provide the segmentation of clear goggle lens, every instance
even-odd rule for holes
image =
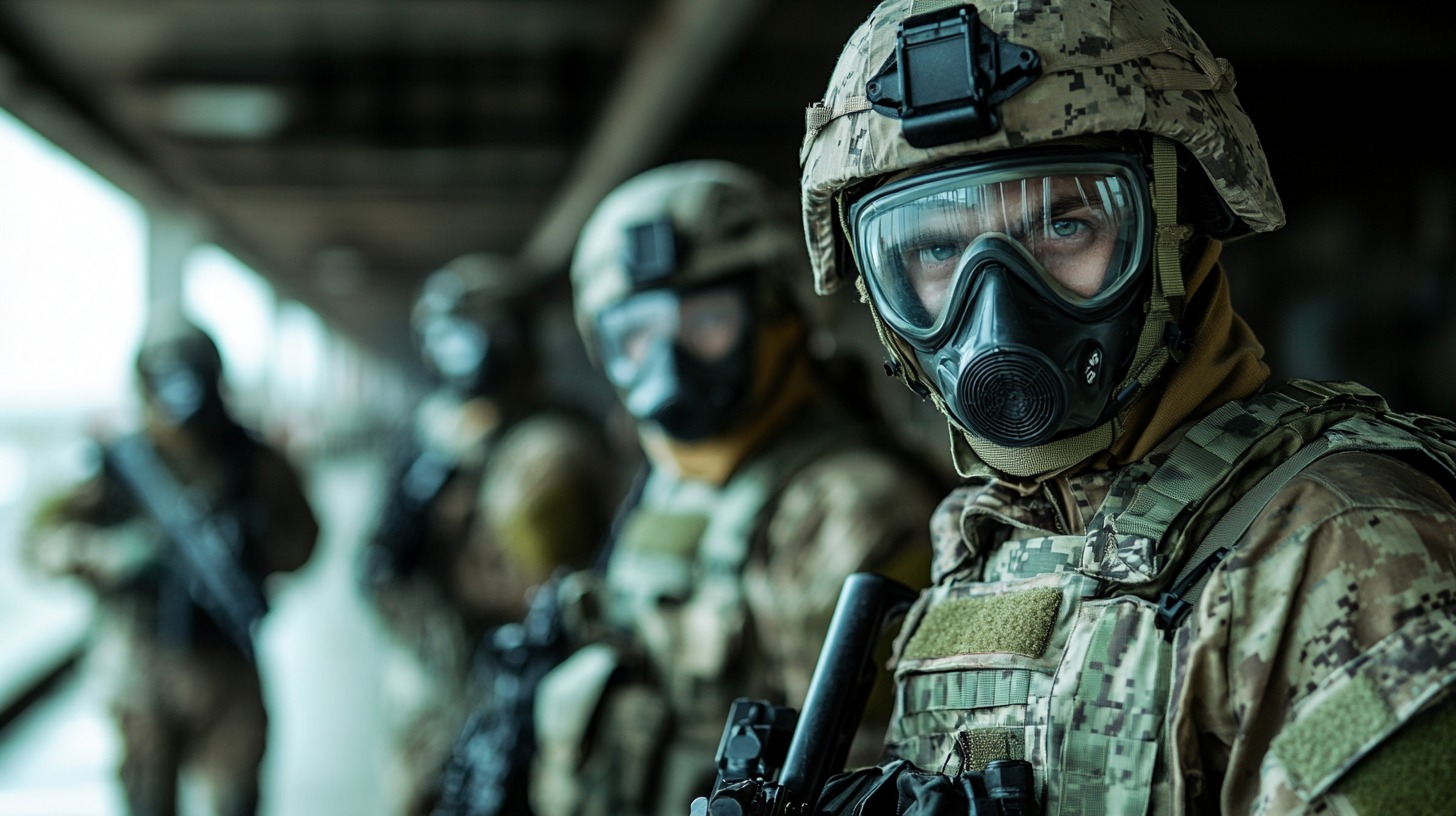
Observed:
[[[719,362],[735,349],[749,322],[747,295],[737,286],[719,286],[685,292],[666,289],[643,291],[605,309],[598,317],[601,346],[608,376],[616,385],[624,387],[633,382],[653,351],[666,345],[675,345],[706,363]]]
[[[943,331],[952,305],[969,287],[977,264],[974,257],[994,239],[1012,248],[1016,271],[1044,294],[1074,310],[1095,311],[1124,291],[1145,262],[1151,218],[1145,177],[1134,160],[1116,153],[1094,159],[1001,163],[949,170],[890,184],[852,206],[850,218],[860,262],[877,305],[897,331],[912,341],[933,342]]]

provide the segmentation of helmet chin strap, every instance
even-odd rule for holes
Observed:
[[[868,304],[880,339],[891,355],[895,374],[914,392],[924,394],[947,419],[952,463],[960,477],[1008,475],[1039,480],[1058,474],[1111,447],[1124,431],[1123,419],[1136,399],[1173,361],[1179,360],[1180,324],[1185,298],[1180,246],[1193,233],[1190,226],[1177,223],[1177,159],[1174,141],[1154,135],[1152,149],[1153,172],[1151,198],[1154,221],[1154,278],[1137,349],[1128,373],[1114,393],[1120,404],[1115,414],[1105,422],[1084,432],[1032,447],[1005,447],[972,435],[955,420],[941,395],[923,377],[907,346],[885,326],[861,276],[855,279],[861,301]]]

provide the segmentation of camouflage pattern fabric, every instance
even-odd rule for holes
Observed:
[[[850,37],[831,76],[824,97],[806,112],[806,134],[800,152],[804,224],[817,291],[828,294],[853,275],[850,259],[837,257],[835,195],[860,182],[961,157],[1085,135],[1134,130],[1157,134],[1183,145],[1197,158],[1222,197],[1250,230],[1271,231],[1284,224],[1283,207],[1270,179],[1260,140],[1233,91],[1236,79],[1229,61],[1217,58],[1177,10],[1162,0],[1143,0],[1065,5],[1031,0],[979,4],[979,18],[997,34],[1014,43],[1032,45],[1042,58],[1043,76],[999,106],[1005,126],[986,137],[925,149],[911,147],[903,138],[899,119],[874,110],[866,97],[866,84],[894,51],[899,26],[912,12],[912,0],[883,1]]]
[[[625,637],[620,651],[640,665],[607,691],[596,722],[619,722],[625,706],[634,720],[617,728],[596,727],[597,738],[577,767],[545,767],[535,782],[555,795],[568,786],[580,792],[574,801],[543,795],[534,800],[542,816],[607,813],[617,816],[682,814],[694,796],[706,795],[716,773],[713,759],[731,701],[739,696],[762,697],[799,707],[844,577],[855,571],[874,569],[916,586],[928,585],[928,549],[923,523],[935,504],[938,486],[899,454],[882,447],[835,406],[817,403],[800,413],[721,487],[654,471],[613,550],[604,592],[605,615]],[[888,712],[888,706],[866,720],[864,731],[872,750],[862,762],[878,756]],[[540,733],[582,733],[558,723],[545,723]],[[552,755],[580,755],[548,746]],[[635,779],[651,787],[632,790]]]
[[[1361,812],[1343,790],[1362,780],[1356,769],[1402,742],[1402,730],[1451,697],[1456,665],[1456,509],[1449,492],[1456,426],[1433,418],[1390,415],[1367,391],[1306,382],[1252,399],[1247,409],[1217,412],[1148,459],[1117,471],[1062,477],[1030,489],[994,480],[960,486],[932,516],[937,581],[912,611],[898,641],[897,700],[890,740],[893,755],[947,774],[979,769],[994,758],[1027,758],[1033,763],[1045,814]],[[1171,639],[1158,626],[1157,593],[1179,573],[1194,544],[1211,523],[1199,515],[1219,516],[1234,495],[1288,456],[1292,437],[1320,435],[1337,441],[1337,449],[1282,486],[1211,578],[1191,617]],[[1239,450],[1250,454],[1191,469],[1190,460]],[[1164,521],[1124,532],[1116,519],[1155,519],[1170,506]],[[1321,410],[1300,411],[1296,392]],[[1440,745],[1449,763],[1456,741]]]
[[[579,567],[589,562],[601,538],[619,482],[615,460],[595,430],[573,415],[545,409],[508,423],[491,413],[489,400],[462,401],[439,393],[426,400],[417,413],[416,439],[456,466],[432,502],[419,537],[420,565],[373,589],[368,597],[399,646],[384,679],[396,745],[389,773],[405,813],[428,813],[435,799],[439,773],[471,708],[478,704],[480,689],[470,682],[473,651],[490,628],[522,618],[528,589],[546,579],[557,566]]]
[[[101,611],[87,667],[102,681],[121,740],[120,779],[131,811],[137,813],[174,813],[177,805],[179,764],[205,779],[214,812],[234,816],[254,814],[259,802],[259,771],[267,743],[268,720],[258,670],[200,610],[177,605],[156,559],[166,545],[163,531],[141,511],[114,475],[103,473],[72,488],[38,511],[22,544],[23,560],[45,574],[79,578],[97,593]],[[319,528],[297,472],[282,453],[251,440],[235,427],[220,450],[216,439],[199,439],[176,430],[152,435],[153,444],[177,480],[195,492],[205,506],[236,510],[244,532],[238,562],[255,578],[298,569],[312,556]]]

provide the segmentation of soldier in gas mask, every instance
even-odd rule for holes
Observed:
[[[625,478],[600,425],[585,412],[552,402],[547,396],[533,332],[534,296],[526,271],[505,257],[473,253],[454,260],[427,278],[413,307],[412,324],[421,359],[437,386],[416,408],[413,425],[399,447],[380,518],[359,565],[366,596],[404,649],[387,673],[387,688],[398,737],[394,783],[400,790],[402,814],[428,813],[438,800],[441,774],[453,744],[489,680],[471,674],[494,629],[523,619],[530,592],[559,568],[580,568],[591,562]]]
[[[712,785],[724,714],[737,695],[801,704],[841,584],[852,571],[877,571],[919,587],[928,579],[928,542],[923,523],[945,481],[892,435],[863,393],[860,370],[809,353],[810,325],[790,285],[805,258],[788,210],[759,176],[727,162],[695,161],[654,168],[622,184],[601,202],[580,235],[571,270],[578,324],[587,346],[636,424],[648,467],[632,498],[622,506],[606,567],[580,591],[580,650],[546,680],[537,710],[541,758],[532,801],[541,816],[677,813]],[[864,729],[873,758],[888,714],[888,696]]]
[[[962,482],[933,514],[935,577],[901,630],[895,673],[898,703],[887,742],[892,761],[832,782],[842,812],[962,813],[990,762],[1029,762],[1027,790],[1045,813],[1435,813],[1450,808],[1456,685],[1456,504],[1452,500],[1452,423],[1391,412],[1380,397],[1352,383],[1270,382],[1259,343],[1233,309],[1219,255],[1223,241],[1279,228],[1286,218],[1256,133],[1233,91],[1234,74],[1165,0],[971,5],[892,0],[879,4],[846,44],[822,101],[810,107],[801,155],[803,216],[817,288],[860,287],[898,377],[945,413]]]
[[[268,602],[264,579],[303,567],[315,548],[318,526],[297,471],[284,454],[264,443],[230,416],[222,390],[222,361],[214,341],[198,327],[179,319],[155,322],[136,358],[137,381],[143,398],[144,429],[134,434],[101,441],[98,474],[41,507],[23,547],[28,561],[48,574],[79,577],[97,593],[101,612],[94,654],[107,682],[121,741],[120,781],[132,816],[170,816],[177,812],[179,774],[192,770],[203,781],[213,813],[223,816],[254,816],[259,806],[259,768],[265,753],[268,718],[258,670],[255,637]]]

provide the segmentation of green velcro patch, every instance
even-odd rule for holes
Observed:
[[[1456,757],[1456,700],[1448,700],[1432,713],[1420,715],[1395,733],[1358,764],[1336,787],[1360,814],[1425,814],[1430,816],[1451,813],[1456,799],[1456,776],[1451,767],[1452,757]]]
[[[1045,652],[1060,609],[1062,593],[1058,588],[1041,588],[1001,595],[945,600],[930,607],[906,646],[904,656],[909,659],[927,659],[977,653],[1009,653],[1038,658]]]
[[[650,510],[639,510],[632,515],[624,526],[618,545],[625,552],[660,553],[678,556],[688,556],[695,553],[708,521],[706,516],[695,514],[681,514],[663,513]]]
[[[1272,743],[1271,747],[1297,787],[1309,790],[1334,773],[1367,742],[1390,727],[1394,717],[1387,702],[1369,678],[1360,675],[1306,712]]]
[[[1025,758],[1024,742],[1022,734],[1011,729],[1001,728],[966,729],[957,734],[957,749],[962,761],[961,772],[974,771],[983,772],[991,761],[1011,759],[1020,760]]]

